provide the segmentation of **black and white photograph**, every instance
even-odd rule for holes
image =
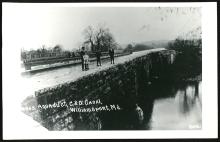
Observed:
[[[14,137],[22,138],[22,131],[25,138],[46,138],[52,132],[61,133],[61,131],[70,132],[76,137],[77,132],[97,132],[98,136],[102,132],[132,132],[146,134],[153,132],[174,132],[168,136],[180,131],[186,133],[193,137],[198,135],[190,135],[189,132],[202,133],[207,129],[215,128],[217,120],[217,107],[215,108],[217,101],[217,93],[209,91],[210,83],[209,79],[215,79],[215,67],[211,67],[211,63],[216,56],[211,54],[217,52],[217,44],[207,47],[207,35],[215,42],[216,35],[211,36],[208,32],[216,30],[216,24],[212,22],[214,28],[206,29],[204,17],[209,16],[207,9],[211,7],[215,9],[216,4],[212,3],[206,8],[201,3],[169,4],[150,4],[146,3],[138,4],[111,4],[107,5],[101,4],[78,3],[64,4],[47,3],[43,4],[37,3],[3,3],[3,118],[6,138],[10,137],[10,131],[14,126],[20,135],[13,133]],[[213,121],[209,122],[204,117],[212,116]],[[215,87],[215,80],[213,80],[213,87]],[[206,114],[209,107],[210,114]],[[210,53],[204,52],[211,50]],[[148,137],[155,137],[154,135]]]

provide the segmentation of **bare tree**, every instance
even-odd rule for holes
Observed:
[[[100,27],[97,31],[95,35],[96,39],[96,49],[101,50],[102,50],[102,44],[101,46],[102,43],[100,42],[104,42],[103,41],[105,30],[104,28]]]
[[[85,40],[87,40],[83,43],[90,43],[91,45],[91,50],[94,51],[94,37],[95,39],[94,28],[93,30],[92,26],[88,26],[84,31],[85,36]]]
[[[102,43],[104,50],[108,50],[110,47],[115,48],[116,48],[117,44],[115,41],[114,37],[113,36],[109,31],[108,29],[104,34],[102,40],[103,38]]]
[[[91,47],[92,52],[93,51],[97,50],[106,51],[111,47],[116,47],[117,43],[115,41],[113,36],[110,32],[110,31],[107,27],[103,26],[99,26],[95,31],[91,26],[89,26],[84,30],[85,40],[87,40],[83,43],[90,43]]]

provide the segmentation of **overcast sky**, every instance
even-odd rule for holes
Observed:
[[[44,45],[47,47],[51,47],[60,44],[63,48],[72,50],[74,48],[78,48],[83,41],[84,36],[83,31],[87,26],[91,25],[95,27],[100,24],[104,24],[109,28],[115,39],[120,44],[126,44],[134,42],[139,42],[155,40],[170,40],[174,39],[179,35],[201,26],[201,9],[188,7],[182,8],[172,7],[174,8],[158,7],[103,7],[60,7],[58,6],[54,7],[35,5],[32,6],[28,5],[22,4],[19,6],[3,6],[3,41],[9,41],[15,43],[18,48],[31,49],[35,49]]]

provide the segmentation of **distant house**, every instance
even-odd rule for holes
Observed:
[[[92,49],[91,43],[88,41],[85,42],[81,45],[86,48],[84,49],[87,51],[94,51],[94,49]]]

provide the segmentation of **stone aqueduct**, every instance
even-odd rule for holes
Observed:
[[[162,51],[151,52],[120,64],[116,65],[104,70],[84,76],[74,81],[43,89],[36,91],[34,96],[29,96],[22,102],[23,112],[31,117],[49,130],[80,130],[84,129],[89,130],[98,130],[102,129],[101,120],[99,116],[100,111],[92,110],[91,106],[97,109],[98,108],[105,109],[101,107],[108,105],[113,111],[128,110],[134,110],[137,103],[136,100],[138,93],[145,83],[151,83],[155,78],[164,77],[165,79],[170,75],[163,75],[168,72],[175,58],[175,52],[172,50],[160,50]],[[80,107],[79,100],[83,100],[86,107],[90,108],[90,112],[73,112],[66,103],[78,101],[78,106],[76,103],[76,106]]]

